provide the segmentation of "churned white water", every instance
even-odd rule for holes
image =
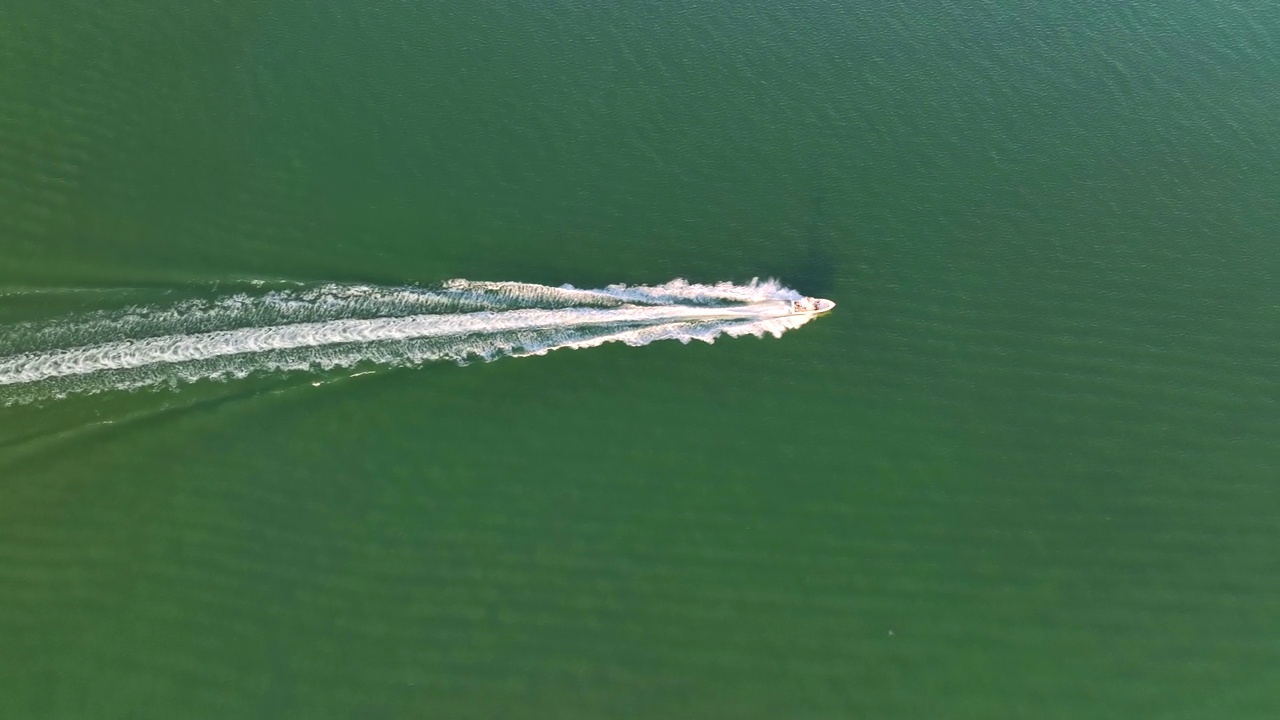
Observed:
[[[5,328],[0,361],[0,402],[12,403],[79,392],[131,389],[149,385],[244,377],[254,373],[323,370],[366,364],[391,367],[441,360],[462,362],[544,354],[556,349],[593,347],[614,341],[636,346],[660,340],[713,342],[719,336],[780,335],[811,320],[811,315],[789,315],[790,301],[801,295],[772,281],[703,285],[677,280],[658,286],[610,286],[596,290],[522,283],[451,280],[436,288],[385,288],[358,284],[238,293],[208,300],[188,300],[165,306],[136,306]]]

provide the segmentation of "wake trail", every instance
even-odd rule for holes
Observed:
[[[185,299],[166,306],[138,306],[91,312],[48,322],[27,322],[0,329],[0,403],[11,404],[70,394],[242,377],[255,373],[334,369],[366,364],[395,367],[439,360],[469,361],[544,354],[556,349],[593,347],[614,341],[637,346],[664,339],[713,342],[718,336],[779,335],[811,320],[813,315],[791,315],[790,302],[801,295],[772,281],[735,284],[698,285],[679,280],[658,286],[610,286],[599,289],[545,286],[525,283],[454,280],[435,288],[387,288],[363,285],[325,285],[308,288],[243,292],[221,297]]]

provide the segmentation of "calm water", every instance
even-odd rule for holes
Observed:
[[[1280,6],[1249,3],[816,2],[260,2],[183,3],[53,1],[6,9],[0,36],[0,320],[7,326],[246,282],[429,284],[456,277],[578,285],[779,278],[802,292],[836,299],[838,311],[780,338],[604,347],[481,364],[276,375],[0,407],[0,716],[20,718],[254,717],[1273,718],[1280,710],[1280,485],[1280,242]]]

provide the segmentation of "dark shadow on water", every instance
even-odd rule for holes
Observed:
[[[837,255],[826,232],[826,222],[823,212],[824,194],[820,190],[812,195],[810,213],[798,242],[775,267],[771,267],[768,274],[779,279],[786,285],[804,294],[819,297],[829,297],[834,290],[837,273]]]

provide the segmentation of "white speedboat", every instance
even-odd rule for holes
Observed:
[[[791,315],[808,314],[816,314],[830,311],[835,307],[835,303],[830,300],[818,298],[806,297],[799,300],[795,300],[791,301]]]

